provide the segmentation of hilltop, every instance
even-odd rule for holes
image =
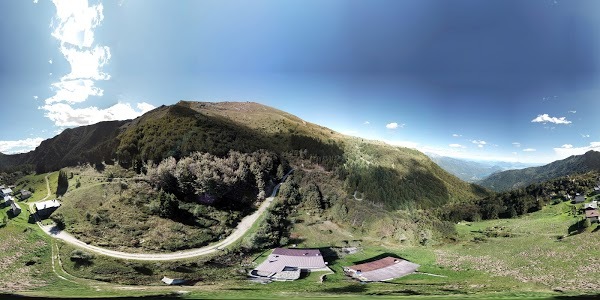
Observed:
[[[63,206],[54,213],[53,219],[77,237],[89,243],[134,251],[171,251],[203,246],[231,232],[242,218],[251,213],[284,173],[292,168],[296,170],[291,183],[281,187],[290,200],[272,215],[285,221],[297,212],[296,206],[305,207],[309,213],[376,234],[384,227],[395,228],[403,233],[399,237],[412,243],[438,241],[452,236],[452,229],[435,213],[445,204],[472,201],[490,194],[486,190],[463,181],[445,171],[419,151],[342,135],[330,129],[308,122],[282,111],[253,102],[233,102],[211,103],[181,101],[174,105],[159,107],[134,120],[102,123],[68,130],[43,143],[33,151],[13,158],[34,166],[39,171],[62,169],[71,175],[68,191],[62,198]],[[250,248],[286,244],[291,223],[278,221],[276,228],[265,228],[255,239],[246,243]],[[422,219],[415,228],[414,219]]]
[[[285,156],[291,161],[309,161],[342,177],[346,182],[345,190],[362,193],[371,201],[381,203],[393,209],[413,205],[425,207],[463,199],[472,199],[482,194],[482,190],[461,180],[441,169],[422,153],[408,148],[394,147],[378,142],[347,137],[332,130],[303,120],[286,112],[252,102],[228,102],[214,103],[181,101],[174,105],[159,107],[134,120],[106,122],[66,130],[54,138],[45,141],[33,151],[25,154],[2,156],[2,168],[25,166],[34,166],[38,173],[57,170],[64,167],[84,164],[117,163],[126,168],[133,168],[139,173],[147,162],[158,163],[169,156],[179,159],[198,151],[223,157],[231,150],[247,153],[263,149]]]

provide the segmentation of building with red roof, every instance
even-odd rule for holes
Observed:
[[[386,257],[384,258],[370,262],[347,267],[344,267],[344,271],[347,275],[364,282],[372,282],[392,280],[393,279],[408,275],[416,271],[419,265],[402,259],[391,257]]]

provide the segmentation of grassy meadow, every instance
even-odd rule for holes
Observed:
[[[456,225],[457,239],[425,246],[404,242],[396,238],[372,235],[373,231],[336,223],[323,216],[301,210],[295,215],[289,246],[320,248],[334,273],[314,273],[293,282],[277,282],[262,284],[246,280],[246,272],[265,258],[269,251],[247,255],[236,250],[260,228],[256,223],[247,235],[235,246],[212,256],[173,262],[130,262],[84,252],[47,236],[34,224],[28,223],[28,213],[26,209],[0,230],[0,268],[0,291],[35,296],[68,297],[164,296],[188,299],[203,298],[228,299],[251,298],[259,299],[278,298],[333,298],[356,299],[373,296],[384,299],[402,296],[410,298],[416,296],[435,299],[487,298],[492,299],[534,299],[599,293],[600,285],[591,279],[600,275],[600,270],[593,258],[600,254],[599,226],[595,224],[581,231],[575,224],[581,219],[580,206],[562,202],[519,218],[460,223]],[[119,180],[110,181],[100,175],[76,173],[70,179],[69,198],[65,198],[64,212],[70,215],[69,210],[96,211],[101,205],[123,205],[124,218],[130,217],[127,213],[127,203],[119,200]],[[343,275],[343,267],[385,255],[393,255],[420,264],[419,273],[383,283],[361,284]],[[194,280],[194,286],[167,287],[159,280],[164,276]],[[28,184],[35,185],[35,199],[41,199],[41,184],[36,181],[46,175],[28,177]],[[56,190],[56,172],[50,175],[51,189]],[[356,248],[356,253],[346,255],[342,248]],[[0,217],[8,213],[9,208],[5,207],[0,210]],[[100,196],[105,201],[89,201]],[[78,214],[79,221],[83,222],[85,215]]]

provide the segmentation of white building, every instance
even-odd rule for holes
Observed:
[[[278,281],[295,280],[299,278],[302,271],[306,272],[315,271],[330,271],[318,249],[297,249],[275,248],[265,261],[255,268],[251,273],[251,276],[267,278]]]

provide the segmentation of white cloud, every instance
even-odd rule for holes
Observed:
[[[91,47],[94,41],[94,30],[102,21],[104,17],[103,12],[103,5],[101,4],[90,6],[87,0],[67,1],[53,0],[57,12],[55,18],[55,22],[59,24],[55,28],[51,35],[63,44],[67,43],[79,47]]]
[[[525,148],[527,149],[523,149],[522,151],[527,152],[534,152],[537,150],[533,148]]]
[[[521,147],[521,143],[517,142],[514,142],[511,144],[515,147],[520,148]]]
[[[54,121],[55,125],[62,127],[86,125],[102,121],[132,119],[154,108],[153,105],[143,102],[132,105],[128,102],[121,102],[107,108],[99,108],[94,106],[82,107],[72,106],[76,104],[82,105],[90,96],[103,97],[104,90],[96,86],[96,80],[110,80],[110,74],[103,72],[103,68],[107,65],[112,57],[109,46],[96,45],[94,39],[94,30],[104,19],[102,4],[90,5],[88,0],[81,0],[65,1],[53,0],[56,10],[56,14],[51,25],[53,29],[51,35],[61,43],[59,49],[70,66],[70,72],[61,77],[59,81],[51,84],[51,89],[55,94],[47,99],[41,109],[46,111],[45,116]],[[48,63],[54,64],[51,58]]]
[[[565,118],[567,117],[561,117],[559,118],[555,117],[551,117],[547,114],[541,114],[543,115],[539,115],[530,122],[539,123],[543,123],[566,124],[570,124],[573,123]]]
[[[460,144],[449,144],[449,147],[454,148],[466,148],[466,147]]]
[[[26,138],[28,139],[13,141],[0,141],[0,152],[6,154],[11,154],[28,152],[36,148],[45,139],[41,138]]]
[[[562,146],[558,148],[554,148],[554,151],[560,160],[561,159],[568,157],[572,155],[580,155],[585,153],[591,150],[600,151],[600,142],[592,142],[587,146],[579,147],[575,147],[572,145],[568,144],[562,145]]]
[[[366,121],[362,124],[365,125],[370,125],[370,122],[368,121]]]
[[[420,143],[409,141],[399,141],[385,140],[381,140],[384,142],[391,145],[396,146],[404,147],[408,148],[412,148],[417,149],[419,144]]]
[[[456,134],[452,134],[453,137],[462,137],[462,135],[458,134],[454,133]]]
[[[571,110],[567,112],[574,114],[578,111],[573,110]]]
[[[74,108],[67,104],[61,103],[55,103],[57,104],[46,105],[42,108],[47,111],[46,116],[53,121],[54,121],[57,126],[79,126],[92,124],[104,121],[133,119],[145,113],[150,110],[156,108],[152,105],[147,103],[137,103],[137,109],[135,109],[128,103],[119,103],[105,109],[101,109],[96,107]]]
[[[580,135],[584,138],[590,138],[590,135],[588,134],[582,134]]]
[[[51,89],[55,91],[55,95],[45,100],[46,104],[50,104],[58,102],[66,102],[71,104],[83,102],[87,100],[89,96],[102,96],[104,91],[99,88],[94,86],[94,81],[87,79],[78,79],[76,80],[61,81],[53,84]]]
[[[34,100],[37,100],[38,98],[37,94],[36,96],[35,94],[33,97]]]
[[[154,105],[144,102],[140,102],[142,103],[137,103],[136,106],[138,110],[142,111],[142,113],[145,113],[156,108]]]
[[[487,143],[486,141],[480,140],[471,140],[472,143],[477,145],[478,148],[483,148]]]
[[[387,123],[386,128],[391,129],[403,128],[406,125],[404,124],[399,124],[395,122],[393,122],[388,124]]]
[[[49,64],[53,64],[53,60],[51,59],[49,60],[48,61]]]
[[[111,75],[101,72],[102,67],[111,59],[110,48],[105,46],[97,46],[89,50],[81,50],[75,47],[61,45],[61,51],[71,66],[71,72],[65,76],[61,78],[61,81],[66,80],[81,79],[81,78],[97,80],[109,80]]]
[[[33,3],[36,4],[37,4],[39,0],[33,0]]]

